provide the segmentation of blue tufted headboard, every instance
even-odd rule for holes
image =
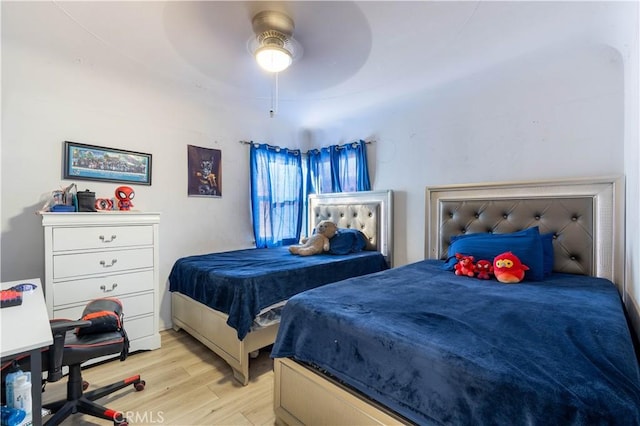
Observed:
[[[541,233],[554,232],[554,271],[598,276],[610,279],[621,289],[624,284],[623,244],[624,181],[622,177],[611,177],[533,182],[496,183],[427,187],[426,192],[427,213],[426,234],[426,258],[445,258],[451,236],[464,233],[487,232],[501,233],[512,232],[538,225]]]

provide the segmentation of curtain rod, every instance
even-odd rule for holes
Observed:
[[[252,145],[254,142],[244,140],[240,140],[239,143],[241,144],[248,145]],[[365,144],[372,144],[377,141],[373,140],[369,140],[371,141],[365,141]],[[354,142],[345,143],[348,144],[356,143],[358,141],[354,141]]]

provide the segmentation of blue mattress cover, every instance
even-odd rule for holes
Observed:
[[[344,279],[389,269],[384,257],[380,252],[368,251],[343,255],[322,254],[304,257],[290,254],[287,247],[262,249],[249,249],[190,256],[178,259],[173,266],[169,276],[170,291],[179,292],[216,310],[228,314],[227,324],[237,330],[238,339],[242,340],[249,331],[256,315],[264,308],[287,299],[299,292]]]
[[[307,291],[291,298],[283,310],[279,332],[272,351],[272,357],[292,357],[321,369],[417,424],[478,425],[513,425],[528,424],[551,425],[640,425],[640,375],[630,335],[617,290],[609,280],[568,274],[556,274],[544,281],[509,285],[460,276],[441,269],[441,261],[428,260]]]

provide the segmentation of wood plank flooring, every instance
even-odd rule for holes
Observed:
[[[100,404],[125,413],[131,425],[272,425],[276,422],[273,407],[273,363],[269,356],[270,348],[263,349],[257,358],[250,361],[250,383],[244,387],[234,380],[231,368],[220,358],[199,342],[183,331],[170,330],[161,331],[162,347],[158,350],[133,353],[123,363],[117,360],[83,369],[83,378],[91,384],[88,391],[139,373],[146,384],[144,391],[136,392],[131,385],[99,400]],[[43,397],[44,403],[66,397],[66,377],[58,382],[47,384]],[[62,424],[67,425],[113,425],[112,422],[83,415],[76,414]]]

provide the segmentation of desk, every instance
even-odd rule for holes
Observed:
[[[42,372],[40,367],[32,368],[41,365],[41,349],[47,347],[52,344],[53,340],[43,292],[43,288],[39,279],[28,279],[17,281],[1,283],[0,288],[5,289],[21,283],[32,283],[38,285],[34,291],[23,293],[23,300],[21,305],[4,308],[0,309],[1,335],[1,359],[10,359],[22,354],[30,354],[32,369],[32,409],[33,425],[38,426],[42,424],[41,408],[42,402],[41,392]]]

